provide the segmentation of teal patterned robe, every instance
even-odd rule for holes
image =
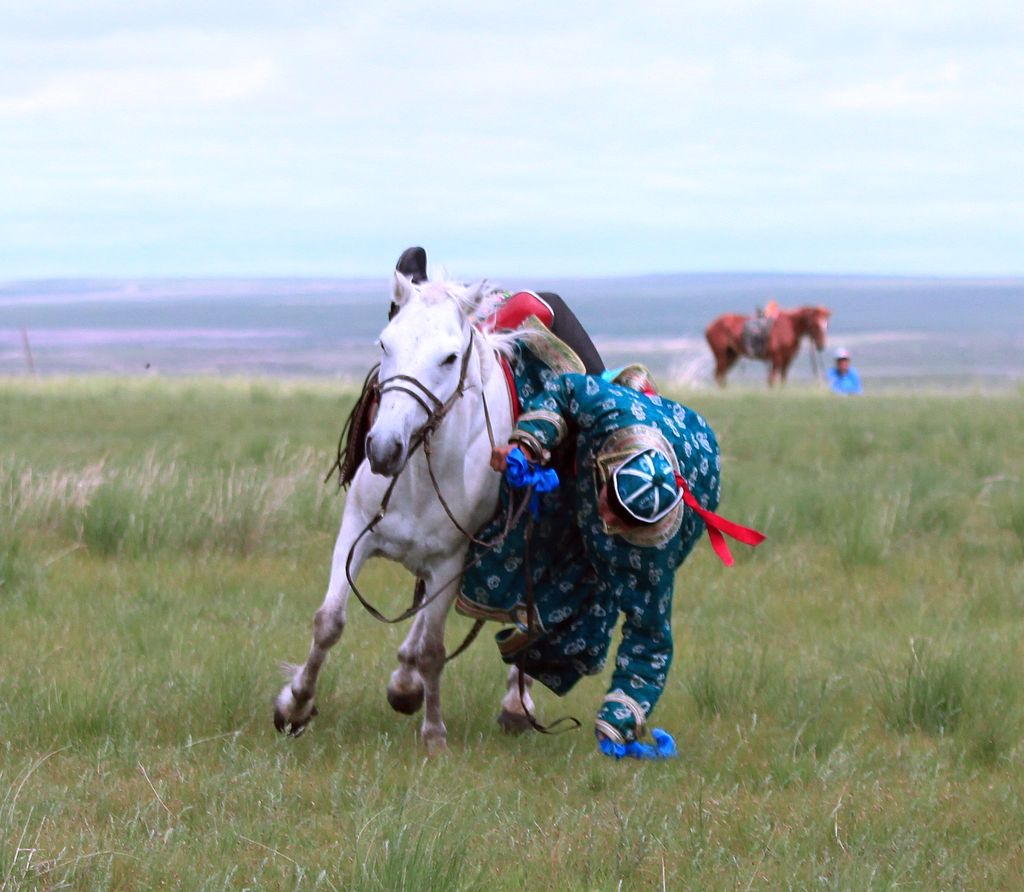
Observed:
[[[609,694],[598,715],[597,730],[621,742],[633,740],[663,691],[672,657],[671,615],[674,574],[704,530],[704,522],[682,503],[655,525],[606,527],[597,510],[598,493],[613,469],[635,451],[652,446],[670,457],[702,506],[713,511],[718,505],[720,464],[717,443],[708,423],[692,410],[659,396],[649,396],[584,374],[545,374],[523,399],[523,410],[512,436],[559,465],[561,488],[542,497],[542,512],[528,539],[525,519],[502,544],[466,570],[457,606],[460,612],[513,624],[495,636],[505,662],[522,662],[524,670],[558,694],[566,693],[582,676],[602,672],[620,611],[625,617]],[[528,564],[533,583],[534,614],[532,626],[526,614],[525,571]],[[501,512],[479,536],[488,541],[501,530],[505,514]],[[470,554],[470,562],[481,554],[477,545]]]

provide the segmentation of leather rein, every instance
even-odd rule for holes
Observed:
[[[425,385],[413,376],[398,374],[377,382],[374,386],[379,396],[391,391],[398,391],[413,397],[427,413],[428,418],[414,436],[404,466],[393,477],[382,498],[379,509],[352,543],[347,556],[345,567],[346,578],[352,591],[363,606],[376,620],[391,624],[401,622],[413,616],[438,598],[443,591],[462,574],[465,568],[427,597],[423,580],[418,578],[411,605],[395,617],[387,617],[364,597],[353,579],[351,568],[356,548],[364,536],[373,531],[386,515],[390,500],[402,472],[417,449],[422,447],[430,479],[436,495],[447,516],[462,536],[472,543],[482,546],[489,551],[501,543],[518,521],[528,504],[532,490],[526,490],[519,506],[514,506],[511,501],[503,530],[490,543],[479,539],[460,524],[443,494],[432,465],[431,438],[444,419],[465,392],[467,372],[476,337],[475,329],[471,326],[469,344],[463,355],[458,384],[450,397],[443,402]],[[447,663],[471,645],[485,622],[478,619],[460,647],[446,658]],[[481,397],[489,440],[493,450],[495,439],[485,392],[481,387]],[[474,566],[487,555],[485,550],[468,566]]]
[[[442,401],[427,387],[413,376],[398,374],[377,382],[374,386],[379,397],[390,391],[398,391],[413,397],[427,413],[427,420],[414,437],[403,467],[391,480],[377,512],[352,543],[346,559],[345,574],[351,590],[366,610],[377,620],[390,624],[401,622],[413,616],[437,599],[443,591],[469,568],[478,565],[490,551],[499,546],[518,523],[528,506],[533,493],[533,485],[523,488],[519,505],[511,496],[503,528],[491,541],[481,540],[467,530],[458,522],[442,492],[432,465],[431,437],[455,404],[464,395],[467,370],[475,339],[475,329],[470,325],[470,339],[462,361],[458,385],[448,400]],[[411,605],[395,617],[387,617],[363,596],[352,577],[351,566],[357,544],[385,518],[390,499],[401,474],[416,450],[422,446],[430,479],[436,495],[446,514],[458,531],[470,542],[482,546],[481,552],[455,576],[445,582],[427,598],[423,579],[417,579]],[[574,716],[565,716],[548,725],[540,724],[525,704],[525,668],[521,657],[517,662],[517,675],[519,699],[528,722],[536,731],[546,734],[558,733],[555,728],[567,722],[575,729],[582,725]],[[527,533],[527,551],[525,556],[528,626],[528,634],[532,637],[534,630],[534,598],[528,546],[532,530],[532,521]],[[486,621],[478,618],[459,646],[444,659],[446,664],[472,645]],[[481,386],[481,398],[487,431],[492,451],[496,444],[485,391]]]

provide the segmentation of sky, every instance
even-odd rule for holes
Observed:
[[[0,280],[79,276],[386,276],[403,247],[422,243],[435,261],[459,276],[588,275],[745,271],[1004,276],[1024,274],[1024,3],[929,0],[679,0],[625,4],[598,0],[399,2],[60,0],[0,0]]]

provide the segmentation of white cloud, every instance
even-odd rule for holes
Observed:
[[[282,6],[254,0],[244,14],[193,0],[133,6],[98,0],[90,16],[69,0],[34,4],[23,0],[1,39],[0,118],[6,119],[0,150],[0,231],[50,231],[55,264],[86,256],[75,239],[103,232],[128,258],[165,244],[170,256],[202,257],[213,272],[223,251],[258,264],[272,243],[284,273],[330,269],[339,238],[364,245],[445,232],[460,255],[515,243],[525,259],[581,232],[607,233],[608,265],[660,264],[705,228],[720,242],[714,256],[764,256],[766,235],[788,245],[821,244],[821,233],[843,229],[835,254],[861,257],[846,221],[855,220],[866,242],[878,237],[867,216],[926,209],[936,227],[948,216],[947,253],[971,196],[987,203],[989,220],[1010,220],[1023,193],[1017,184],[1024,68],[1015,41],[1024,19],[1017,8],[983,0],[964,10],[950,0],[772,2],[655,0],[637,7],[456,0],[455,5],[394,3]],[[950,204],[935,204],[935,194],[952,195]]]
[[[966,96],[961,84],[961,66],[953,62],[949,62],[930,72],[903,72],[887,80],[864,83],[832,91],[826,95],[827,104],[835,109],[876,111],[937,110],[953,111],[953,106],[963,102]]]
[[[161,106],[216,105],[252,98],[273,82],[278,71],[271,60],[262,59],[231,66],[168,69],[120,68],[109,70],[82,70],[54,77],[43,85],[15,95],[0,96],[0,115],[34,115],[47,112],[142,109],[150,111]]]

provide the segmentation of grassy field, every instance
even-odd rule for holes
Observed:
[[[35,381],[7,379],[0,392],[0,889],[134,889],[525,890],[1020,888],[1024,874],[1024,650],[1024,487],[1021,464],[1023,397],[895,395],[840,402],[812,392],[693,393],[682,397],[710,419],[724,448],[723,514],[768,532],[770,540],[726,571],[702,544],[678,574],[675,605],[676,658],[655,722],[675,733],[682,757],[666,764],[615,763],[597,754],[589,728],[605,680],[587,679],[565,700],[538,693],[542,719],[576,714],[586,729],[557,736],[504,737],[494,722],[505,676],[487,634],[445,673],[449,753],[425,760],[413,721],[388,710],[383,691],[404,629],[380,626],[353,603],[350,626],[320,680],[320,716],[299,740],[281,739],[272,729],[270,698],[279,689],[278,660],[302,658],[325,581],[342,498],[321,483],[349,399],[325,384],[139,380]],[[365,586],[383,605],[405,603],[411,580],[392,565],[373,564]],[[467,627],[453,619],[451,642]]]

